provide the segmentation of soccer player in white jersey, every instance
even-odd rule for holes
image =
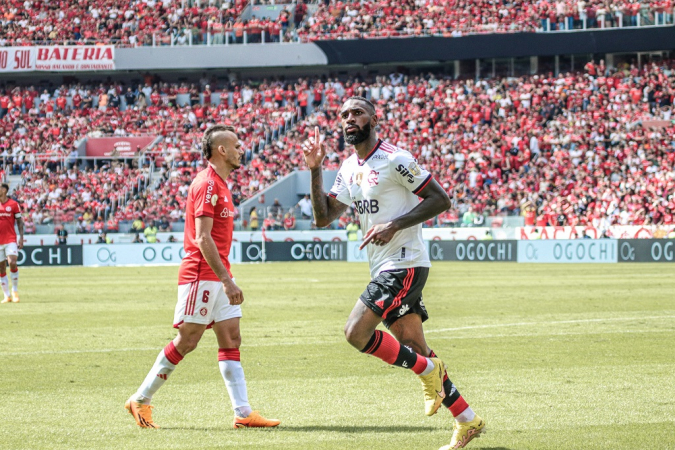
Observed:
[[[316,226],[326,227],[336,219],[353,203],[359,216],[364,238],[361,248],[367,247],[372,279],[356,303],[345,326],[345,335],[348,342],[360,351],[377,357],[390,364],[409,369],[419,376],[424,388],[425,411],[428,416],[434,415],[443,403],[455,417],[452,441],[441,449],[463,448],[484,430],[485,421],[475,414],[447,376],[445,365],[426,344],[422,323],[429,317],[421,295],[431,265],[422,236],[422,223],[449,208],[451,199],[430,173],[420,166],[410,153],[379,139],[376,130],[378,119],[375,108],[366,98],[350,97],[341,108],[340,117],[345,141],[354,147],[355,152],[343,162],[333,186],[328,195],[323,191],[322,164],[327,152],[317,126],[314,135],[303,144],[305,160],[311,172],[311,196]],[[392,334],[375,329],[382,322]]]

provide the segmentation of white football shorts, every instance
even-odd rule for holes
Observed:
[[[13,242],[15,243],[4,244],[0,245],[0,261],[4,261],[6,260],[8,256],[17,256],[18,254],[18,248],[17,243]]]
[[[218,281],[195,281],[195,282],[178,286],[178,299],[174,315],[173,327],[177,328],[184,322],[191,323],[204,324],[209,328],[215,323],[234,318],[238,318],[242,317],[241,305],[230,305],[229,300],[224,291],[223,284]]]

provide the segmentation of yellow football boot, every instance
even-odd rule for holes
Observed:
[[[446,373],[446,366],[440,359],[433,357],[435,358],[430,358],[435,367],[429,375],[419,376],[423,386],[425,403],[425,413],[428,417],[434,415],[437,411],[446,395],[443,385],[443,380]]]
[[[480,417],[477,414],[471,422],[455,422],[452,438],[450,444],[442,447],[438,450],[447,450],[463,448],[474,438],[480,437],[480,434],[485,432],[485,421]]]

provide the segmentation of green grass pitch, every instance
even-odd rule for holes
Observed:
[[[283,422],[276,430],[232,430],[230,404],[217,365],[217,344],[209,331],[196,351],[186,358],[154,398],[154,416],[162,430],[140,430],[122,406],[147,373],[160,349],[176,334],[171,325],[176,294],[177,267],[121,268],[26,268],[21,270],[21,303],[0,305],[0,449],[435,449],[450,442],[451,415],[444,408],[433,418],[424,417],[421,386],[411,371],[390,367],[375,358],[360,354],[345,342],[341,330],[350,310],[369,279],[367,265],[317,262],[236,266],[232,269],[245,294],[242,357],[253,407]],[[487,420],[488,432],[467,448],[496,450],[547,449],[675,449],[675,280],[671,264],[562,265],[472,264],[438,263],[433,267],[424,295],[431,318],[425,325],[430,346],[448,363],[450,376],[472,407]]]

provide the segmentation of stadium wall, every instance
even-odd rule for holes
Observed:
[[[642,52],[669,50],[675,48],[675,26],[638,29],[604,30],[577,32],[523,33],[474,35],[455,38],[433,37],[318,41],[314,43],[325,53],[329,65],[367,64],[396,62],[447,61],[494,58],[500,58],[565,55],[576,54],[596,54]]]
[[[328,60],[324,52],[315,44],[286,43],[276,44],[233,45],[178,47],[152,47],[120,48],[115,51],[115,64],[116,70],[127,70],[136,71],[141,70],[194,69],[199,70],[215,68],[233,69],[239,68],[300,66],[320,66],[328,64]]]
[[[29,54],[31,63],[25,67],[13,67],[0,68],[0,76],[25,76],[37,71],[45,73],[98,73],[111,75],[150,70],[201,70],[216,69],[261,70],[279,68],[311,71],[332,66],[348,66],[384,64],[446,62],[467,60],[585,54],[605,55],[615,53],[627,53],[665,51],[675,49],[675,26],[658,26],[645,28],[541,33],[498,33],[457,37],[417,37],[369,39],[323,40],[312,43],[285,43],[141,47],[129,48],[110,48],[111,57],[102,64],[86,64],[76,57],[83,50],[78,47],[54,46],[49,49],[59,49],[61,61],[42,61],[38,55],[38,47],[5,47],[10,62],[12,53],[21,52]]]
[[[488,262],[539,263],[593,263],[660,262],[675,263],[675,240],[651,239],[640,240],[608,239],[597,240],[582,239],[578,240],[549,240],[527,241],[504,240],[484,241],[426,241],[431,261]],[[92,244],[60,246],[27,246],[19,251],[18,263],[22,266],[52,266],[81,265],[89,267],[110,266],[134,266],[179,265],[184,255],[183,245],[179,243],[135,244],[101,245]],[[328,261],[367,262],[367,251],[359,249],[360,241],[304,241],[276,242],[254,241],[250,242],[233,242],[229,258],[231,263],[307,261]]]

